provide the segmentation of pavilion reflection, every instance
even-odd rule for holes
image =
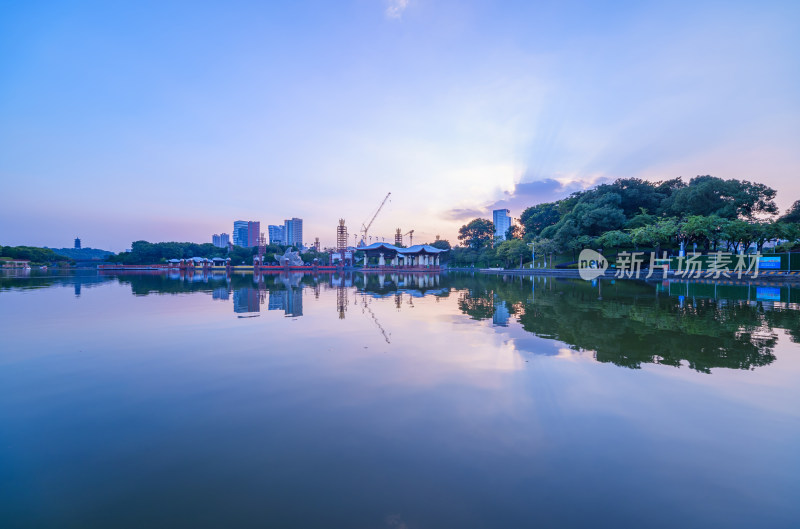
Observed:
[[[166,273],[129,272],[12,277],[0,275],[0,291],[66,286],[80,298],[90,295],[89,287],[111,281],[130,286],[132,295],[204,293],[215,302],[230,303],[237,318],[262,315],[264,311],[282,311],[287,318],[305,315],[304,304],[318,300],[325,307],[335,299],[335,311],[341,320],[352,310],[374,320],[377,327],[387,340],[392,334],[378,322],[379,304],[401,310],[413,307],[420,298],[453,299],[451,306],[473,320],[488,322],[517,342],[519,349],[541,354],[541,350],[523,344],[533,336],[562,342],[576,351],[584,351],[598,361],[637,369],[646,364],[684,365],[706,374],[716,368],[751,369],[773,363],[780,332],[800,343],[800,288],[773,282],[734,284],[705,281],[675,281],[653,282],[603,279],[590,282],[552,278],[453,273],[436,274],[359,272],[313,273],[296,272],[262,273],[188,272],[176,270]]]
[[[375,273],[361,274],[356,285],[360,291],[376,297],[387,297],[399,294],[407,294],[414,297],[422,297],[428,295],[445,296],[449,295],[450,288],[442,284],[441,274],[435,274],[393,273],[389,274]]]

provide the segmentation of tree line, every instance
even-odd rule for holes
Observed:
[[[166,242],[153,243],[143,240],[132,242],[130,251],[123,252],[107,257],[108,262],[128,265],[151,264],[164,263],[171,259],[187,259],[195,257],[208,258],[218,257],[229,258],[234,265],[246,264],[251,266],[253,256],[257,254],[257,247],[247,247],[233,246],[230,250],[226,247],[220,248],[210,243]],[[282,254],[291,246],[267,245],[265,255],[265,264],[273,263],[276,254]],[[304,262],[311,262],[316,258],[326,263],[328,259],[328,253],[308,251],[300,255]]]
[[[763,184],[706,175],[693,178],[687,183],[680,178],[656,182],[632,178],[621,179],[586,190],[576,192],[561,200],[528,207],[522,212],[519,225],[510,227],[503,242],[494,242],[494,225],[490,220],[477,218],[461,227],[458,236],[461,246],[455,249],[451,258],[451,266],[510,266],[530,261],[530,243],[534,244],[537,254],[548,256],[566,254],[575,258],[581,249],[647,249],[657,251],[675,251],[683,242],[688,248],[708,251],[722,249],[736,253],[754,246],[760,252],[769,241],[788,240],[780,249],[788,251],[800,248],[800,199],[781,217],[774,201],[777,191]]]
[[[63,263],[71,262],[69,258],[55,253],[52,249],[26,246],[18,246],[14,247],[8,246],[0,246],[0,258],[8,258],[2,260],[26,260],[36,265],[45,265]]]

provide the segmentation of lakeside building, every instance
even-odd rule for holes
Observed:
[[[234,222],[232,235],[233,243],[236,246],[246,247],[248,239],[248,225],[247,221],[238,220]]]
[[[212,234],[212,243],[215,247],[224,248],[228,247],[230,240],[229,234],[225,233],[219,234]]]
[[[285,245],[285,226],[281,225],[268,225],[268,232],[269,244],[274,245]]]
[[[303,220],[299,218],[292,218],[284,221],[284,235],[285,245],[293,246],[302,247],[303,235]]]
[[[30,260],[8,259],[4,259],[0,260],[0,264],[1,264],[3,268],[13,268],[30,269]]]
[[[235,246],[246,247],[257,247],[260,235],[260,221],[247,221],[239,220],[234,222],[233,233],[233,243]]]
[[[505,240],[505,236],[507,231],[511,226],[510,210],[506,209],[493,210],[493,221],[495,228],[495,240]]]
[[[364,253],[364,271],[371,270],[398,270],[421,271],[431,271],[438,270],[440,266],[440,255],[449,251],[426,245],[414,245],[407,248],[398,247],[384,242],[379,242],[357,248],[357,250]]]
[[[227,246],[231,241],[230,235],[226,233],[222,233],[218,234],[215,233],[211,238],[211,242],[218,248],[223,248]]]
[[[248,221],[248,230],[247,247],[253,247],[258,246],[259,242],[260,232],[260,221]]]

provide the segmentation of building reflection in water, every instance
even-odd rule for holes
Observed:
[[[493,325],[507,327],[510,317],[510,313],[505,301],[497,299],[497,296],[494,296],[494,300],[493,314],[492,319]]]
[[[216,300],[228,300],[230,297],[230,291],[228,287],[218,287],[213,289],[212,294],[212,298]]]
[[[268,310],[283,310],[286,316],[294,317],[303,315],[303,305],[302,286],[295,288],[290,288],[286,290],[272,290],[269,292],[268,305]]]
[[[501,333],[525,333],[565,343],[570,350],[586,352],[597,360],[636,369],[646,364],[682,366],[708,374],[714,368],[753,369],[775,361],[774,349],[783,333],[793,342],[800,343],[800,288],[772,281],[733,283],[706,281],[663,281],[657,282],[601,280],[590,282],[543,277],[495,276],[465,273],[429,274],[389,274],[350,272],[327,274],[185,274],[178,271],[167,273],[116,272],[112,274],[38,275],[0,274],[0,291],[69,285],[77,296],[85,297],[91,287],[113,280],[130,286],[133,295],[203,293],[223,302],[231,301],[237,317],[259,316],[261,305],[267,303],[267,310],[283,310],[287,316],[303,316],[303,288],[311,289],[321,302],[336,302],[336,313],[341,320],[350,312],[371,319],[388,342],[392,329],[383,327],[381,303],[397,311],[414,307],[414,301],[424,297],[436,303],[452,296],[456,308],[471,319],[491,322]]]
[[[241,276],[231,278],[228,287],[217,287],[212,292],[213,299],[228,300],[232,291],[233,297],[233,312],[239,314],[250,314],[254,316],[261,311],[261,305],[266,305],[267,311],[278,310],[283,310],[286,316],[295,317],[303,315],[303,274],[293,274],[277,276],[267,276],[260,274],[254,274],[250,283],[245,286],[241,284],[245,278]]]
[[[256,288],[245,287],[234,290],[233,295],[233,309],[235,313],[251,313],[260,312],[260,307],[262,296],[262,292]]]

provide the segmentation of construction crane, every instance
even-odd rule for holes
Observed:
[[[410,237],[410,241],[409,246],[413,246],[413,237],[414,231],[413,229],[411,230],[402,236],[408,236]]]
[[[390,191],[383,200],[378,208],[368,223],[366,222],[362,224],[361,232],[362,236],[362,243],[366,244],[368,237],[368,232],[373,223],[380,212],[391,195]]]

